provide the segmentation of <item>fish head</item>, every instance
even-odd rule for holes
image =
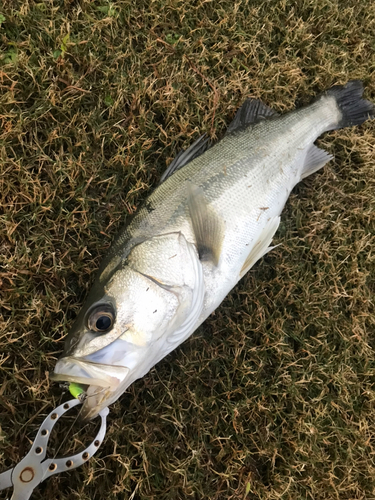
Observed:
[[[104,408],[116,400],[134,380],[142,377],[158,361],[174,348],[170,338],[184,322],[191,312],[192,304],[198,301],[194,299],[195,281],[194,270],[187,259],[183,265],[179,258],[168,266],[164,265],[169,257],[190,257],[190,261],[198,259],[195,252],[190,250],[181,252],[181,242],[174,237],[175,245],[158,248],[159,256],[149,256],[151,250],[150,245],[140,245],[133,250],[124,264],[114,271],[107,282],[96,282],[66,340],[63,356],[58,360],[51,378],[56,381],[72,382],[84,386],[86,396],[82,409],[82,418],[86,420],[93,418]],[[182,249],[186,250],[186,241]]]

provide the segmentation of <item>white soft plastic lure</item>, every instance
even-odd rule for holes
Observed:
[[[313,143],[324,132],[361,123],[375,115],[374,104],[362,99],[363,87],[361,81],[352,81],[343,86],[332,87],[308,106],[281,116],[257,100],[247,100],[237,113],[222,140],[211,148],[203,137],[175,159],[163,176],[161,183],[149,197],[129,225],[121,232],[101,266],[92,289],[67,339],[63,356],[58,362],[53,376],[55,380],[73,382],[84,386],[87,394],[82,411],[84,418],[93,418],[105,407],[117,400],[133,381],[143,376],[159,361],[191,335],[219,304],[245,273],[269,250],[272,239],[279,225],[281,212],[292,189],[300,180],[323,167],[332,157]]]

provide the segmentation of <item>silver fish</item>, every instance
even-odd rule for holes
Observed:
[[[212,313],[241,278],[269,250],[272,239],[279,225],[281,212],[294,186],[302,179],[323,167],[333,157],[313,143],[323,132],[357,124],[375,116],[375,105],[362,99],[363,87],[361,81],[351,81],[344,86],[334,86],[306,107],[281,116],[257,100],[247,100],[237,113],[222,140],[210,148],[206,138],[201,138],[173,161],[163,176],[162,182],[147,199],[130,224],[121,232],[99,269],[95,283],[66,341],[65,350],[54,371],[53,379],[81,384],[86,390],[87,397],[83,406],[83,419],[94,418],[101,409],[117,400],[133,381],[142,377],[159,361],[191,335],[204,320]]]

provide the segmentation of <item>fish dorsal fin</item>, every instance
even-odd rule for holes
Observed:
[[[258,239],[252,247],[241,269],[240,274],[241,279],[258,260],[268,252],[274,248],[269,246],[271,242],[273,237],[279,226],[280,220],[280,216],[276,216],[269,219],[259,235]]]
[[[319,148],[313,144],[307,150],[302,172],[301,175],[301,180],[315,172],[321,168],[329,161],[334,157],[324,150]]]
[[[159,184],[163,182],[175,172],[183,167],[191,161],[202,154],[211,146],[210,139],[204,134],[196,140],[190,147],[185,150],[180,151],[176,157],[171,163],[161,177]]]
[[[221,252],[225,232],[224,229],[224,222],[207,203],[202,188],[191,184],[188,187],[188,196],[187,200],[189,211],[191,221],[196,241],[199,257],[201,261],[211,260],[216,265],[218,264]]]
[[[238,110],[233,120],[227,128],[226,135],[243,128],[250,124],[255,123],[263,119],[270,118],[279,114],[273,110],[259,100],[257,99],[247,99]]]

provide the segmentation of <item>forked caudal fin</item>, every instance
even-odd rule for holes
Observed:
[[[361,124],[368,119],[375,118],[375,106],[369,101],[362,99],[363,91],[364,91],[362,82],[358,80],[353,80],[344,85],[340,85],[334,86],[327,90],[324,94],[317,98],[317,101],[328,97],[335,100],[338,109],[340,113],[336,115],[336,124],[334,121],[326,130],[338,129]],[[329,161],[334,157],[313,144],[306,149],[306,153],[301,174],[301,180],[320,169]]]
[[[359,80],[351,80],[347,84],[334,86],[326,91],[324,95],[334,97],[342,116],[336,128],[342,128],[361,124],[368,119],[371,119],[375,117],[375,106],[369,101],[362,99],[362,97],[364,90],[362,82]]]

